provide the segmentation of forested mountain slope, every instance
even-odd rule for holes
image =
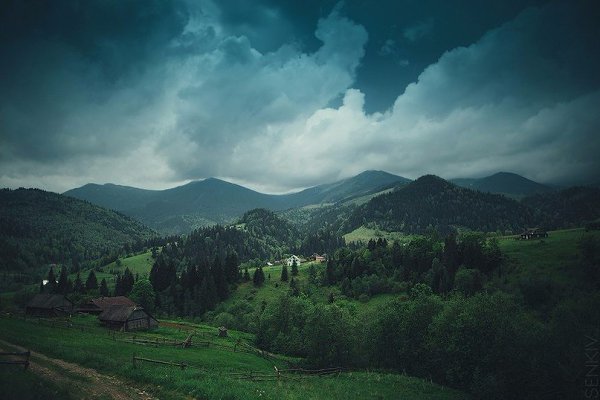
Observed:
[[[49,263],[59,263],[95,259],[106,253],[107,250],[121,248],[124,244],[145,241],[157,233],[129,217],[74,198],[36,189],[19,189],[15,190],[3,189],[0,192],[0,268],[6,270],[23,270]]]

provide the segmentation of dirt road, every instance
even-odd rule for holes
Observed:
[[[44,379],[58,384],[59,386],[69,388],[69,392],[75,394],[75,397],[85,399],[104,399],[108,398],[120,400],[148,400],[155,399],[150,394],[141,389],[135,387],[115,377],[99,373],[95,369],[86,368],[76,364],[57,359],[51,358],[39,353],[31,351],[31,355],[29,369],[34,373]],[[27,351],[20,347],[4,341],[0,339],[0,349],[8,352],[19,351]]]

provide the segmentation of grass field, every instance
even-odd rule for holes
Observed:
[[[134,275],[138,273],[140,277],[148,277],[154,261],[150,251],[129,257],[119,259],[119,265],[115,262],[113,262],[103,267],[102,266],[102,271],[107,272],[115,271],[116,272],[124,272],[127,267]]]
[[[578,260],[578,242],[586,235],[593,235],[600,238],[600,231],[587,232],[583,229],[550,231],[548,238],[528,240],[518,240],[514,237],[505,237],[499,240],[499,246],[506,258],[507,279],[509,284],[518,282],[520,280],[531,277],[543,277],[559,284],[569,286],[576,286],[583,278],[576,264]]]
[[[468,397],[462,393],[399,374],[371,372],[343,372],[338,375],[322,377],[300,375],[288,376],[267,381],[254,381],[241,378],[234,373],[251,371],[275,377],[275,366],[281,369],[286,367],[285,358],[267,359],[249,353],[231,351],[238,338],[247,341],[250,337],[246,334],[230,331],[232,338],[217,338],[215,328],[188,324],[199,332],[198,339],[210,341],[210,347],[194,346],[187,349],[171,346],[149,347],[122,341],[133,334],[116,334],[115,339],[91,317],[81,316],[72,319],[73,328],[53,327],[30,320],[2,318],[0,322],[0,339],[36,351],[45,355],[94,369],[100,373],[113,375],[161,399],[197,398],[208,399],[386,399],[410,398],[429,399],[462,399]],[[183,340],[190,330],[164,326],[150,333],[142,334],[146,338],[167,338]],[[174,367],[137,362],[137,368],[133,367],[132,358],[134,354],[140,357],[186,363],[189,367],[184,370]],[[30,378],[25,374],[22,380],[24,386],[28,384]],[[18,391],[21,386],[19,382],[13,389]]]
[[[402,242],[409,241],[418,235],[409,235],[399,232],[388,232],[386,231],[368,228],[364,226],[361,226],[353,231],[344,235],[345,243],[353,243],[351,242],[360,243],[358,242],[366,243],[372,239],[376,240],[380,238],[385,238],[389,242],[399,241]]]

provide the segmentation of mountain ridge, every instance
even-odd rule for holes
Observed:
[[[0,197],[0,269],[18,266],[21,269],[34,268],[44,264],[80,260],[89,260],[97,258],[106,253],[106,249],[113,250],[119,249],[127,243],[131,244],[152,238],[156,233],[133,218],[78,199],[38,189],[1,189]]]
[[[198,227],[233,222],[245,212],[252,209],[261,208],[277,211],[314,204],[333,203],[358,195],[362,195],[374,192],[386,185],[407,183],[408,179],[382,171],[366,171],[358,175],[328,184],[320,185],[294,193],[282,195],[276,195],[261,193],[237,184],[214,178],[190,182],[184,185],[164,190],[150,190],[112,184],[89,184],[64,192],[64,195],[77,198],[130,215],[151,227],[167,234],[188,232]]]
[[[469,189],[478,190],[482,192],[501,194],[518,199],[527,196],[540,193],[545,193],[556,190],[550,186],[540,183],[514,173],[502,171],[491,175],[480,178],[457,178],[449,180],[458,185]]]

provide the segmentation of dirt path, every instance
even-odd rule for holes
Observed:
[[[104,399],[108,398],[120,400],[128,400],[132,399],[139,400],[150,400],[154,398],[143,390],[134,387],[114,377],[102,374],[93,369],[83,367],[79,365],[61,360],[51,358],[39,353],[31,351],[31,355],[29,369],[37,375],[49,381],[55,382],[63,387],[72,388],[83,399]],[[0,341],[0,349],[7,351],[27,351],[20,347],[1,340]]]

